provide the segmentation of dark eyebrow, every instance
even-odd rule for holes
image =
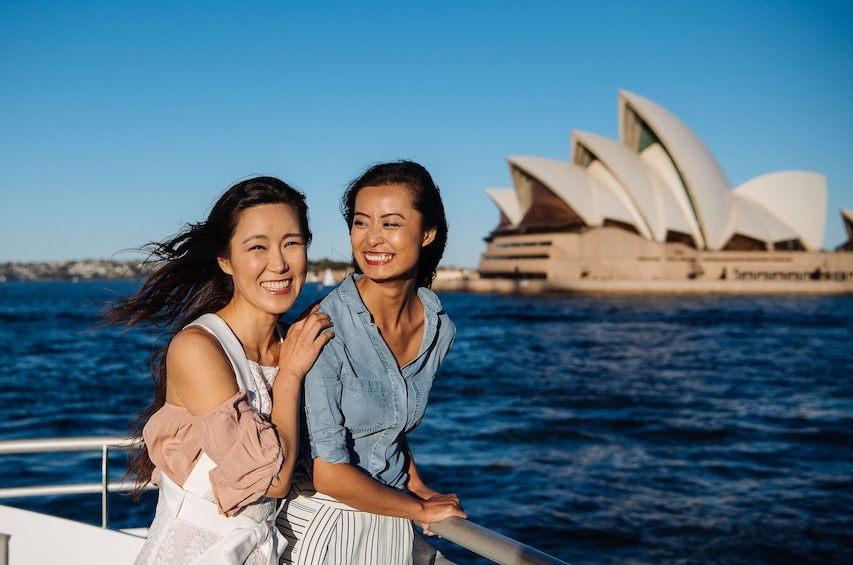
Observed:
[[[262,235],[251,235],[241,242],[241,244],[244,244],[254,240],[260,239],[264,239],[265,240],[270,239],[266,236]]]
[[[259,234],[257,235],[251,235],[241,242],[241,244],[245,244],[255,240],[269,240],[269,236]],[[293,233],[288,233],[283,235],[282,240],[293,238],[304,238],[301,232],[295,232]]]
[[[402,213],[398,212],[391,212],[383,214],[379,217],[386,218],[392,216],[397,216],[401,218],[406,219],[406,218]],[[355,211],[353,216],[362,216],[369,217],[369,214],[363,212]]]

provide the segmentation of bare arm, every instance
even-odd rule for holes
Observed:
[[[443,494],[427,486],[423,481],[419,474],[411,451],[409,447],[407,437],[404,435],[403,448],[406,454],[406,469],[409,476],[408,487],[409,491],[421,498],[426,500],[436,495]]]
[[[333,336],[333,332],[322,332],[333,325],[328,315],[317,311],[316,305],[307,315],[296,322],[289,329],[280,350],[279,359],[279,372],[274,383],[272,393],[273,404],[270,417],[277,430],[284,458],[281,470],[273,480],[267,492],[268,496],[280,498],[286,495],[289,489],[299,449],[299,423],[301,388],[304,377],[316,360],[322,348]]]
[[[198,416],[220,405],[239,391],[233,369],[220,344],[208,331],[196,326],[191,326],[178,333],[173,339],[168,348],[166,361],[167,367],[167,376],[166,399],[168,403],[186,408],[192,416]]]
[[[450,516],[466,517],[455,494],[436,494],[426,500],[409,495],[382,484],[350,464],[331,464],[319,458],[314,458],[314,484],[318,491],[326,494],[359,510],[376,514],[399,517],[415,520],[428,527],[429,523],[439,521]]]
[[[410,492],[424,500],[439,499],[438,497],[452,496],[458,498],[455,493],[450,493],[446,495],[437,491],[426,485],[420,476],[411,451],[408,444],[408,438],[404,435],[403,442],[403,447],[406,454],[406,469],[409,476],[408,488]],[[421,525],[426,535],[435,535],[429,530],[430,522],[422,522]],[[465,518],[468,516],[464,512],[460,517]],[[461,503],[458,510],[462,510]]]

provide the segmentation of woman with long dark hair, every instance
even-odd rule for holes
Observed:
[[[455,328],[437,297],[429,288],[446,245],[448,228],[439,191],[426,169],[411,160],[375,165],[353,182],[343,198],[342,209],[350,231],[354,272],[320,302],[320,310],[335,319],[335,338],[327,344],[305,379],[305,407],[310,450],[310,467],[305,477],[297,477],[277,524],[290,542],[282,558],[284,563],[313,564],[403,564],[412,562],[413,538],[412,519],[428,530],[430,523],[452,516],[466,517],[456,494],[442,494],[423,484],[408,445],[407,434],[422,421],[435,374],[455,339]]]
[[[288,492],[298,449],[301,382],[330,336],[331,319],[315,309],[286,329],[279,325],[279,316],[293,306],[303,287],[307,271],[307,247],[311,240],[305,196],[277,178],[257,177],[237,183],[221,196],[204,222],[190,225],[172,239],[146,247],[156,268],[136,294],[114,304],[107,314],[109,323],[166,329],[168,341],[155,355],[151,366],[156,386],[155,399],[134,424],[134,432],[144,437],[144,444],[131,463],[130,473],[141,488],[150,481],[161,488],[156,514],[136,564],[193,563],[269,564],[277,562],[286,542],[273,526],[279,499]]]

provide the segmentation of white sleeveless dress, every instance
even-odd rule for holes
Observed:
[[[205,453],[201,458],[182,489],[161,472],[161,489],[154,519],[149,529],[147,540],[135,561],[135,565],[179,565],[226,564],[267,565],[278,562],[279,555],[287,543],[276,529],[273,520],[279,509],[278,500],[265,497],[242,508],[238,515],[228,518],[218,514],[218,508],[206,473],[215,465]],[[238,340],[224,320],[213,314],[206,314],[190,324],[203,327],[218,339],[234,367],[240,389],[246,389],[252,409],[268,416],[272,409],[271,388],[279,367],[266,367],[247,359]],[[257,529],[250,541],[241,541],[243,547],[223,553],[220,549],[224,546],[232,546],[226,538],[234,536],[228,530],[233,523],[234,528]],[[192,494],[191,483],[202,486],[203,492],[197,497]],[[265,540],[263,548],[258,543]],[[181,510],[192,511],[187,514]]]

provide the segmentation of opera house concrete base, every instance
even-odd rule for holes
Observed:
[[[537,295],[554,294],[615,295],[634,295],[638,294],[651,295],[826,295],[853,294],[853,281],[840,282],[836,281],[730,281],[695,280],[685,281],[661,280],[646,281],[630,280],[593,280],[554,282],[535,280],[486,279],[475,278],[460,280],[436,280],[432,288],[437,292],[465,292]]]
[[[754,294],[853,294],[853,253],[798,251],[718,251],[698,250],[680,243],[657,243],[620,228],[605,227],[574,233],[520,234],[493,237],[481,259],[478,278],[450,280],[436,279],[434,288],[444,290],[465,290],[479,292],[516,292],[532,294],[554,292],[597,293]]]

